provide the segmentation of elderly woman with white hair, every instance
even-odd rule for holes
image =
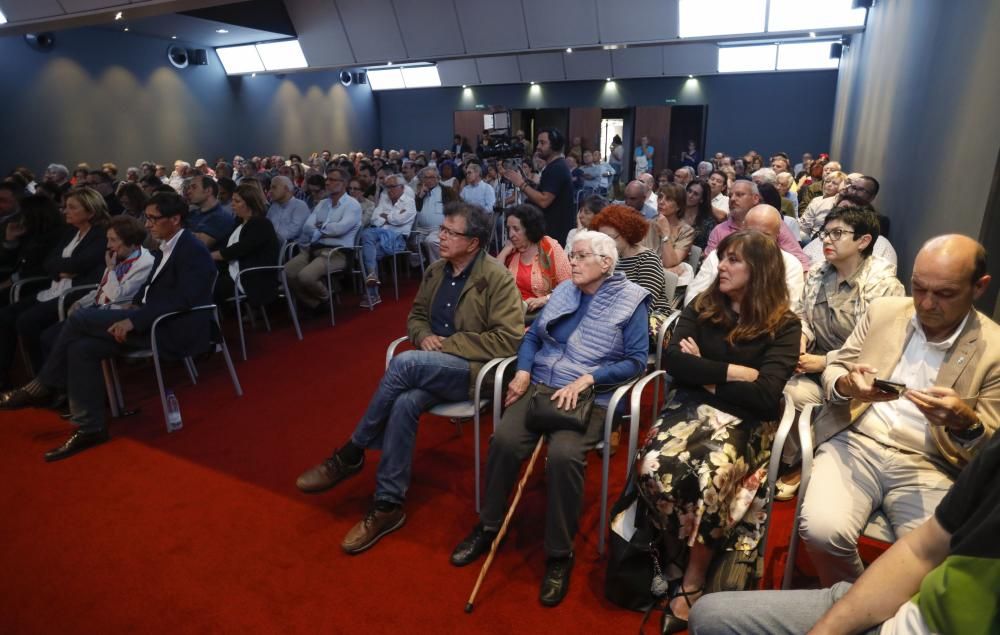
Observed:
[[[649,292],[615,271],[618,258],[615,242],[607,234],[581,229],[569,246],[572,278],[561,283],[525,335],[518,353],[517,370],[504,398],[507,409],[491,441],[487,470],[487,488],[478,526],[455,549],[450,560],[456,567],[470,564],[489,549],[505,515],[508,495],[518,478],[521,463],[531,454],[541,435],[548,436],[548,459],[546,477],[548,496],[544,544],[547,562],[539,599],[544,606],[556,606],[565,596],[573,563],[573,544],[582,503],[585,457],[602,436],[603,423],[612,388],[642,373],[649,352],[647,331]],[[555,415],[571,412],[573,425],[543,425]],[[592,407],[576,408],[590,402]]]

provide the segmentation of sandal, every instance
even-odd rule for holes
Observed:
[[[668,603],[663,616],[661,624],[661,633],[664,635],[682,632],[688,629],[688,620],[680,618],[672,614],[669,603]],[[682,582],[671,598],[683,597],[689,609],[693,607],[693,603],[689,596],[704,594],[704,587],[691,591],[684,591]]]

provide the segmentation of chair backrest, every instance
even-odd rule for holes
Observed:
[[[679,278],[676,273],[666,269],[664,269],[664,288],[665,296],[670,303],[671,307],[675,305],[674,300],[676,293]]]
[[[696,245],[692,245],[690,248],[689,254],[687,262],[692,267],[694,275],[696,275],[700,267],[703,253],[703,249]]]

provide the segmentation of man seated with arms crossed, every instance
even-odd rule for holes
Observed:
[[[164,314],[212,303],[212,287],[217,271],[207,247],[183,226],[189,208],[178,194],[160,192],[151,198],[145,210],[145,223],[153,238],[160,241],[160,249],[154,252],[152,274],[134,297],[131,304],[119,309],[84,308],[74,311],[67,319],[45,363],[35,379],[23,387],[0,395],[0,408],[11,409],[48,404],[56,393],[64,389],[68,394],[72,422],[79,428],[63,445],[44,454],[46,461],[60,460],[108,440],[105,406],[104,378],[100,361],[130,348],[147,348],[150,344],[149,336],[154,320]],[[164,321],[158,330],[158,344],[163,354],[173,358],[204,352],[209,346],[211,316],[205,310]]]
[[[421,350],[407,351],[394,356],[366,410],[349,440],[328,459],[299,476],[296,486],[305,493],[320,493],[362,470],[365,448],[382,449],[377,471],[374,505],[361,521],[349,531],[341,546],[347,553],[356,554],[372,546],[380,537],[403,526],[406,517],[402,507],[408,487],[417,426],[420,415],[439,403],[469,400],[481,365],[494,358],[514,355],[525,327],[521,296],[509,271],[483,251],[490,234],[490,217],[477,207],[458,201],[445,207],[445,219],[440,228],[441,260],[428,266],[408,318],[407,329],[410,341]]]
[[[933,633],[960,635],[996,633],[1000,618],[1000,499],[1000,438],[994,436],[958,477],[954,485],[929,519],[897,542],[853,584],[844,581],[824,590],[762,591],[711,594],[702,598],[692,609],[689,632],[693,635],[772,635],[878,633],[882,635],[929,635]]]
[[[804,497],[800,532],[823,585],[855,580],[864,572],[856,544],[873,511],[882,508],[899,538],[925,521],[953,484],[954,477],[988,440],[998,425],[1000,394],[1000,327],[972,307],[989,285],[984,247],[962,235],[945,235],[927,241],[916,256],[911,282],[913,298],[887,297],[875,299],[839,351],[833,355],[821,377],[828,402],[812,422],[817,450],[810,485]]]

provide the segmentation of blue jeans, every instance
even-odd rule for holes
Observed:
[[[350,439],[357,447],[382,449],[377,472],[375,499],[402,505],[411,479],[412,456],[420,415],[439,403],[467,400],[470,380],[470,363],[465,359],[445,353],[421,351],[406,351],[393,358],[367,408]]]
[[[841,582],[829,588],[816,590],[759,591],[715,593],[703,596],[692,607],[688,632],[693,635],[801,635],[807,633],[832,606],[850,590],[851,583]],[[876,626],[865,633],[877,633],[881,626]]]
[[[403,235],[385,227],[370,227],[362,231],[361,242],[363,259],[367,275],[377,275],[377,259],[406,250],[406,239]]]

